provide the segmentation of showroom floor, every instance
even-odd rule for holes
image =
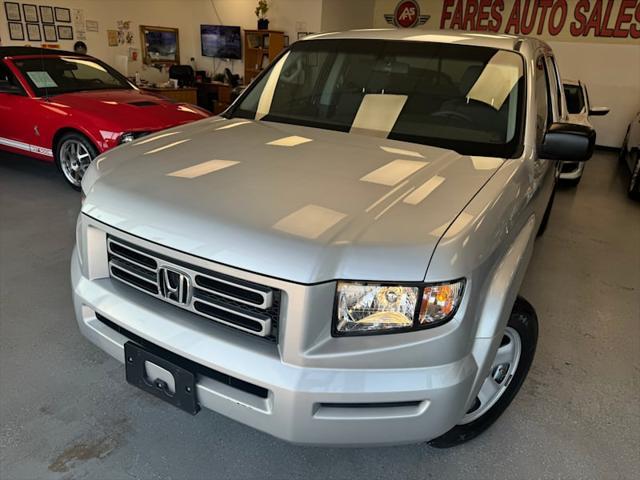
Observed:
[[[68,271],[80,196],[65,185],[52,166],[0,153],[0,479],[62,478],[67,479],[190,478],[250,479],[469,478],[630,479],[640,470],[640,226],[640,204],[626,200],[623,183],[627,177],[612,153],[598,153],[588,166],[580,188],[559,190],[547,234],[539,240],[522,292],[537,309],[541,324],[538,352],[532,370],[520,394],[502,418],[481,438],[453,450],[437,450],[421,445],[372,449],[303,448],[289,445],[207,410],[193,418],[126,384],[122,366],[82,338],[73,319]]]

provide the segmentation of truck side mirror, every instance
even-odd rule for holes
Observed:
[[[592,156],[595,145],[596,134],[594,129],[585,125],[569,123],[554,123],[548,129],[544,137],[539,153],[539,157],[543,159],[580,162],[589,160]]]
[[[603,116],[608,114],[610,110],[609,107],[591,107],[589,111],[589,116]]]

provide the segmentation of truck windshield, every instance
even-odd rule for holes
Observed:
[[[515,52],[483,47],[415,41],[363,40],[359,39],[323,40],[299,41],[271,67],[246,93],[230,112],[230,116],[307,126],[363,134],[443,147],[468,155],[497,156],[507,158],[515,156],[520,149],[525,85],[523,59]]]
[[[107,65],[89,57],[84,58],[68,57],[55,57],[40,57],[14,60],[14,64],[21,72],[34,91],[37,96],[53,95],[88,90],[123,89],[128,89],[132,88],[125,78]]]

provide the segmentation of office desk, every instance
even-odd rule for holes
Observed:
[[[197,105],[198,101],[198,89],[193,87],[173,88],[151,87],[141,87],[141,90],[146,93],[150,93],[167,97],[178,102],[187,103]]]
[[[206,83],[197,83],[198,97],[198,105],[216,114],[220,113],[230,106],[231,102],[231,95],[233,88],[231,85],[221,82],[214,82]]]

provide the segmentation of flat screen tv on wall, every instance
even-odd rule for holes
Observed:
[[[201,37],[202,56],[229,59],[242,59],[241,34],[240,26],[205,25],[200,25]]]

